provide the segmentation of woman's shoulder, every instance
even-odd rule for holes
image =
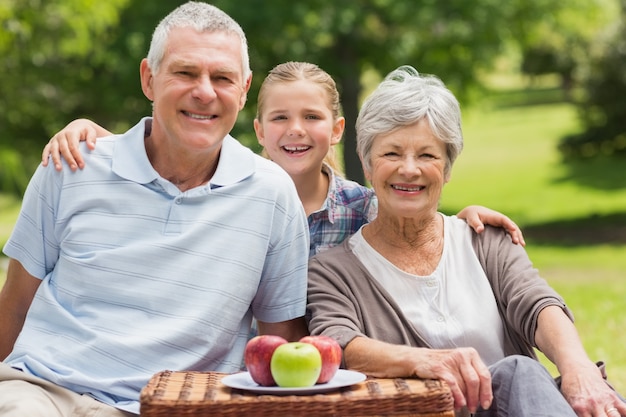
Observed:
[[[325,264],[331,264],[338,261],[347,260],[354,256],[349,246],[350,236],[341,242],[318,253],[314,255],[310,258],[310,261],[314,260],[317,262]]]

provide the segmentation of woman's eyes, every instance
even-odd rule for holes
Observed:
[[[418,159],[423,159],[427,160],[436,159],[436,158],[433,154],[426,153],[418,155]],[[398,152],[394,151],[390,151],[383,154],[384,157],[399,157],[402,155]]]

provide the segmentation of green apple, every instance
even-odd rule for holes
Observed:
[[[312,344],[300,342],[290,342],[281,345],[276,348],[271,358],[270,368],[273,377],[278,386],[283,387],[307,387],[315,385],[320,375],[322,367],[322,359],[319,350]]]

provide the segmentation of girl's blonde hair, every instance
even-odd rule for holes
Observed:
[[[334,80],[330,75],[315,64],[304,62],[287,62],[278,65],[271,70],[263,81],[258,94],[257,105],[257,113],[256,117],[260,121],[263,113],[265,100],[268,90],[272,85],[283,82],[291,82],[301,80],[311,81],[320,85],[327,93],[329,101],[329,108],[335,121],[341,114],[341,110],[339,94]],[[331,146],[327,154],[324,159],[324,162],[331,167],[336,174],[344,176],[342,166],[337,157],[335,147]],[[269,157],[264,149],[262,153],[265,157]]]

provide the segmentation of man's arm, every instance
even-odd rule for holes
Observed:
[[[24,268],[21,263],[11,258],[9,264],[6,281],[0,293],[0,360],[4,360],[12,350],[15,342],[22,329],[25,319],[27,313],[41,280],[29,274]]]
[[[282,337],[289,341],[297,341],[301,338],[309,334],[307,326],[304,317],[300,317],[295,319],[277,323],[257,322],[260,335],[268,334],[281,336]]]

